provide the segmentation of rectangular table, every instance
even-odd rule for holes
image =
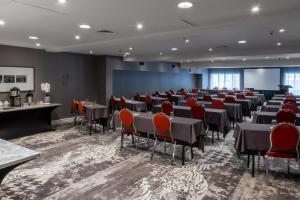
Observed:
[[[276,116],[277,112],[268,112],[263,111],[259,112],[255,112],[253,117],[253,121],[252,122],[256,124],[272,124],[272,121],[276,119]],[[295,125],[296,123],[296,125],[300,125],[300,113],[297,113],[296,115],[297,117]]]
[[[126,108],[133,111],[146,111],[147,109],[145,102],[135,101],[130,99],[126,99]],[[119,109],[120,107],[120,98],[116,98],[116,105]]]
[[[282,105],[283,103],[283,101],[277,100],[269,100],[267,103],[267,105]],[[297,106],[300,106],[300,101],[296,101]]]
[[[206,108],[206,113],[205,117],[207,124],[217,127],[217,130],[215,130],[222,133],[225,135],[230,129],[230,124],[227,115],[227,111],[218,109]],[[191,108],[187,106],[183,106],[175,105],[173,107],[174,116],[182,117],[187,118],[192,118],[192,115]],[[161,109],[161,105],[157,105],[153,107],[153,113],[157,113],[162,111]]]
[[[236,103],[226,103],[224,104],[228,115],[228,117],[233,118],[235,122],[242,122],[243,120],[243,115],[242,106],[240,104]],[[212,102],[198,101],[197,103],[202,105],[206,108],[212,108]],[[186,106],[186,101],[181,101],[180,100],[179,105]]]
[[[283,106],[279,105],[264,105],[261,107],[261,111],[272,112],[278,112],[281,108]],[[298,106],[298,111],[296,112],[300,113],[300,106]]]
[[[152,104],[154,105],[158,105],[164,102],[164,101],[168,101],[168,98],[164,97],[160,97],[152,96]],[[146,102],[146,95],[140,95],[141,101]]]
[[[178,141],[183,143],[183,146],[187,145],[192,146],[197,145],[204,152],[204,137],[206,133],[204,125],[202,121],[197,119],[185,118],[172,116],[170,118],[171,124],[171,128],[174,139]],[[155,132],[153,121],[153,113],[146,113],[134,112],[134,123],[135,127],[138,132],[148,133],[153,136]],[[119,113],[116,112],[114,115],[114,126],[117,127],[121,126],[120,122]],[[183,149],[183,165],[184,163],[184,147]]]
[[[170,100],[176,104],[178,104],[178,102],[185,99],[185,96],[183,95],[176,95],[178,94],[174,95],[172,93],[172,99]],[[167,95],[164,93],[160,93],[159,96],[165,98],[167,98]]]
[[[3,180],[9,172],[13,170],[15,168],[20,165],[36,158],[40,156],[41,155],[37,152],[18,145],[9,142],[4,140],[0,139],[0,187],[1,185]]]
[[[272,100],[278,101],[282,101],[286,98],[284,97],[279,97],[276,96],[272,97]],[[300,98],[296,98],[296,101],[300,101]]]

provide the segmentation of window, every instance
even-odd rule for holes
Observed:
[[[240,74],[238,73],[212,73],[210,77],[210,84],[211,88],[216,88],[216,87],[220,89],[225,88],[230,89],[234,89],[234,88],[239,90],[240,88]]]
[[[284,84],[286,85],[290,85],[294,88],[290,88],[289,91],[297,95],[300,95],[300,72],[296,73],[285,73],[284,78]]]

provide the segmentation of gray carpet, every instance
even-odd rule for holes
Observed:
[[[90,136],[86,133],[80,133],[78,128],[67,125],[60,125],[55,131],[17,139],[12,142],[41,152],[41,157],[17,168],[4,180],[0,193],[1,199],[96,199],[104,200],[109,199],[137,199],[141,200],[170,199],[279,199],[300,199],[300,184],[299,167],[296,163],[292,163],[292,175],[286,175],[286,165],[281,161],[274,161],[271,174],[268,182],[264,172],[263,159],[261,159],[260,168],[255,177],[251,179],[250,170],[246,168],[245,158],[237,159],[233,146],[232,131],[228,134],[225,140],[223,138],[212,145],[208,137],[204,154],[195,148],[195,157],[192,161],[188,150],[186,154],[187,160],[185,167],[181,165],[181,145],[177,148],[175,166],[170,166],[171,148],[167,148],[167,154],[163,154],[163,142],[158,149],[159,153],[155,154],[153,161],[150,161],[150,150],[146,149],[146,140],[141,140],[138,150],[131,143],[130,137],[126,138],[124,148],[120,151],[120,137],[118,133],[109,132],[105,134],[99,133]]]

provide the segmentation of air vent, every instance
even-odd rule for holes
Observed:
[[[110,30],[103,29],[101,30],[96,31],[99,33],[111,34],[115,33],[114,32]]]

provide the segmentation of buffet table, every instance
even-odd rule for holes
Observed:
[[[11,139],[28,135],[31,135],[37,133],[46,132],[52,130],[51,125],[51,114],[53,110],[62,104],[36,104],[36,105],[17,107],[5,107],[0,108],[0,139]]]

